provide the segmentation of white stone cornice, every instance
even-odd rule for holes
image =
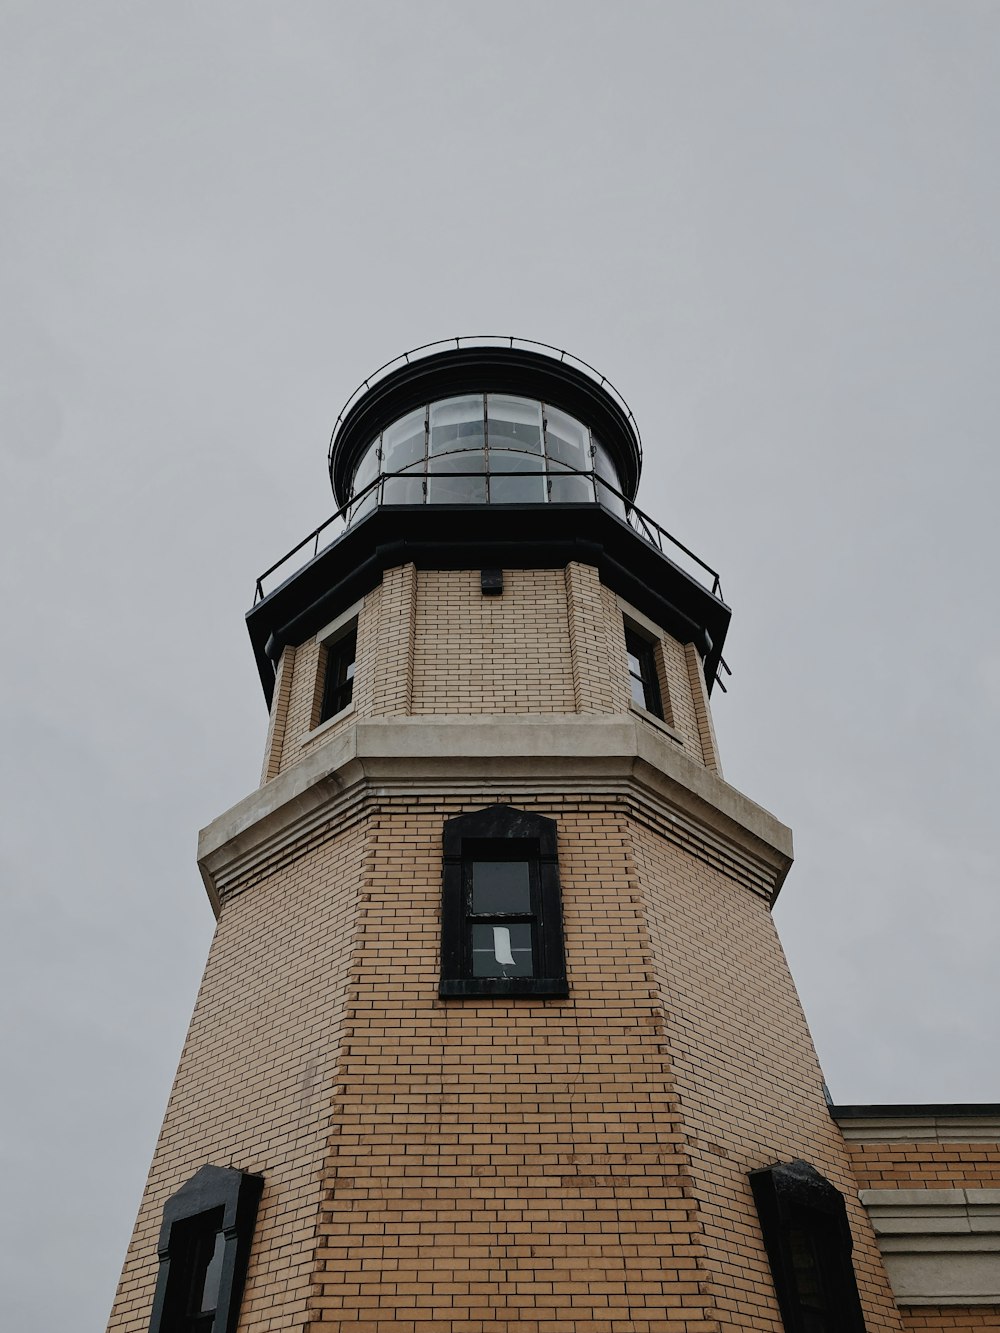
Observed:
[[[751,868],[751,879],[773,900],[792,861],[791,832],[778,820],[686,754],[668,737],[631,715],[484,716],[364,718],[341,730],[210,824],[200,833],[198,859],[207,891],[217,910],[226,885],[257,861],[304,837],[321,824],[342,821],[343,811],[366,793],[375,798],[399,795],[460,795],[465,791],[527,789],[554,793],[634,795],[677,828],[678,836],[699,837]]]
[[[904,1115],[838,1116],[835,1107],[832,1114],[846,1140],[864,1143],[915,1143],[922,1142],[951,1143],[1000,1142],[1000,1116],[993,1107],[981,1115],[971,1114],[951,1115],[929,1111],[925,1114],[908,1113]]]
[[[861,1190],[860,1197],[870,1216],[898,1304],[908,1305],[1000,1305],[1000,1189],[933,1189]]]

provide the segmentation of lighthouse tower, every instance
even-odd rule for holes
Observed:
[[[338,420],[329,465],[338,515],[263,579],[247,623],[270,715],[260,787],[202,831],[198,859],[218,925],[108,1327],[121,1333],[501,1333],[691,1333],[743,1329],[816,1333],[900,1329],[899,1316],[839,1129],[829,1114],[815,1053],[769,912],[792,857],[789,830],[724,780],[709,709],[730,615],[713,572],[635,506],[642,452],[631,412],[605,379],[569,356],[516,341],[457,341],[401,358],[365,383]]]

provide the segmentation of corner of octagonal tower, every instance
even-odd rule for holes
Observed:
[[[223,1274],[206,1329],[404,1330],[408,1333],[483,1333],[515,1324],[536,1333],[795,1328],[797,1286],[782,1278],[784,1169],[807,1167],[840,1201],[837,1282],[826,1329],[902,1327],[840,1133],[827,1111],[820,1068],[769,911],[792,861],[789,829],[724,781],[710,710],[730,615],[715,574],[635,506],[642,452],[631,412],[590,368],[534,347],[459,345],[392,366],[347,404],[329,455],[338,516],[260,581],[247,623],[270,713],[260,787],[202,831],[198,863],[219,922],[109,1327],[142,1330],[171,1315],[171,1282],[210,1283],[183,1246],[209,1210],[184,1214],[183,1189],[206,1163],[261,1182],[259,1208],[247,1236],[209,1229],[202,1247]],[[761,1180],[780,1202],[769,1214]]]

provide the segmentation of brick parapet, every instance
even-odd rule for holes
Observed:
[[[968,1143],[886,1142],[873,1143],[847,1142],[857,1187],[863,1189],[1000,1188],[1000,1143],[972,1142]]]
[[[906,1333],[982,1333],[986,1330],[1000,1330],[1000,1311],[997,1307],[975,1306],[926,1306],[902,1310],[902,1326]]]

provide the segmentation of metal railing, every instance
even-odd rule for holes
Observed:
[[[374,495],[373,509],[383,504],[377,493],[387,481],[399,478],[412,482],[419,479],[423,484],[423,504],[447,506],[449,502],[427,501],[427,482],[456,480],[465,477],[486,481],[487,477],[509,479],[521,477],[539,479],[549,482],[560,478],[581,477],[609,493],[623,506],[624,521],[640,536],[667,558],[678,564],[722,601],[720,576],[716,571],[654,520],[636,507],[623,493],[592,471],[567,469],[546,474],[538,471],[417,473],[405,472],[382,473],[349,502],[338,510],[256,579],[254,605],[266,596],[265,581],[280,573],[275,587],[331,546],[349,526],[353,515],[357,520],[369,512],[366,502]],[[610,512],[611,506],[596,500],[568,503],[597,503]],[[545,499],[540,505],[561,503]],[[507,502],[497,502],[495,507],[503,508]],[[386,508],[396,507],[390,502]]]
[[[462,335],[422,344],[387,361],[357,386],[347,400],[337,418],[331,436],[327,463],[332,466],[333,447],[339,430],[345,418],[359,398],[393,371],[402,366],[446,350],[481,347],[508,347],[512,349],[540,350],[563,362],[583,371],[611,396],[626,417],[635,436],[641,462],[642,452],[641,437],[635,417],[625,398],[610,380],[588,362],[562,349],[540,341],[509,335]]]

